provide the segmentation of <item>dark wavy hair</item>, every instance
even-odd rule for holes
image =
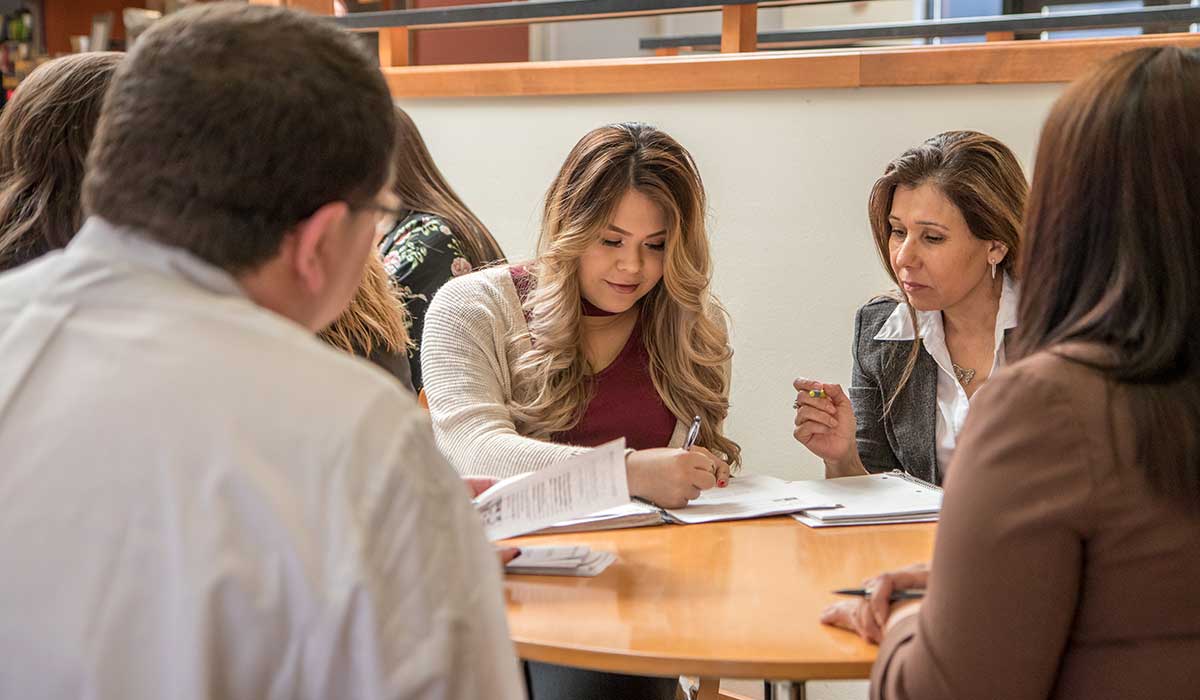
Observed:
[[[1161,46],[1121,54],[1069,88],[1053,107],[1042,132],[1026,221],[1027,253],[1022,262],[1023,285],[1016,350],[1024,355],[1069,342],[1082,342],[1108,349],[1104,361],[1081,360],[1114,381],[1120,402],[1131,410],[1139,466],[1157,493],[1195,512],[1200,510],[1200,196],[1200,51]]]
[[[38,67],[18,87],[12,99],[0,115],[0,270],[12,269],[50,251],[66,246],[82,224],[81,189],[86,158],[99,117],[103,98],[123,54],[112,52],[92,52],[58,58]]]

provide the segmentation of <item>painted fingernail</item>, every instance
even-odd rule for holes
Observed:
[[[717,484],[719,488],[723,488],[727,486],[727,482],[724,480],[718,480]]]

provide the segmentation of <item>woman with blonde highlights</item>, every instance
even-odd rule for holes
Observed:
[[[728,478],[730,466],[739,464],[740,448],[721,431],[728,407],[730,349],[722,309],[709,292],[710,259],[705,229],[705,196],[699,173],[686,150],[665,133],[644,124],[615,124],[591,131],[574,147],[548,191],[537,257],[529,264],[493,268],[453,280],[436,297],[426,319],[423,359],[426,385],[435,433],[444,452],[460,472],[505,476],[550,465],[615,438],[627,439],[630,493],[664,505],[679,506]],[[679,449],[694,415],[702,418],[698,446],[689,453]]]
[[[708,488],[726,486],[730,471],[740,463],[740,448],[721,429],[728,410],[730,356],[724,312],[709,290],[711,261],[705,227],[706,202],[701,178],[689,153],[666,133],[645,124],[625,123],[601,127],[585,135],[573,148],[547,193],[536,259],[527,264],[492,268],[450,281],[435,297],[426,317],[422,353],[425,385],[438,444],[460,473],[483,473],[500,477],[545,467],[617,438],[626,438],[629,493],[665,506],[682,506]],[[531,673],[533,697],[673,697],[674,681],[603,674],[599,676],[539,665]],[[700,417],[699,439],[691,451],[680,450],[694,416]]]

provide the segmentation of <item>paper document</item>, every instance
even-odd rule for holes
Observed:
[[[727,487],[707,489],[696,499],[683,508],[664,510],[676,522],[690,524],[772,516],[835,506],[839,502],[823,495],[810,493],[793,485],[805,482],[791,482],[764,475],[749,475],[731,478]]]
[[[486,536],[494,541],[532,532],[565,520],[630,503],[624,454],[626,441],[622,438],[545,469],[501,481],[475,499],[476,506],[483,519]]]
[[[539,534],[581,532],[660,525],[666,523],[666,518],[660,509],[647,503],[639,501],[632,501],[624,505],[607,509],[581,517],[564,521],[539,531]]]
[[[942,502],[942,489],[897,471],[887,473],[801,482],[792,482],[815,497],[833,500],[841,505],[837,509],[809,511],[793,517],[811,527],[921,522],[936,521]]]
[[[587,545],[568,545],[566,546],[542,546],[522,547],[521,554],[505,566],[506,573],[514,574],[553,575],[591,577],[600,573],[616,560],[616,556],[609,552],[591,550]]]

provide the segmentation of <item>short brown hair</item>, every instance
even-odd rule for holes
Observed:
[[[1028,186],[1020,164],[1009,148],[994,137],[976,131],[960,130],[940,133],[904,153],[886,166],[884,174],[874,183],[869,197],[868,212],[874,240],[884,268],[899,289],[900,284],[890,263],[889,242],[892,227],[889,222],[895,189],[899,186],[914,187],[931,183],[961,212],[972,235],[982,240],[995,240],[1004,244],[1009,251],[998,267],[1016,277],[1015,266],[1020,257],[1022,221]],[[912,341],[896,390],[891,397],[885,397],[885,413],[889,412],[894,402],[906,386],[919,357],[921,338]],[[915,310],[910,304],[909,311],[916,328]]]
[[[1071,357],[1098,370],[1115,383],[1114,399],[1132,412],[1138,466],[1158,494],[1197,513],[1200,509],[1200,198],[1200,51],[1161,46],[1121,54],[1069,88],[1052,108],[1041,135],[1026,222],[1029,252],[1022,264],[1024,287],[1019,307],[1018,352],[1025,355],[1073,341],[1106,347],[1109,359],[1093,362]]]
[[[90,155],[83,193],[85,210],[116,224],[136,228],[153,238],[184,249],[231,273],[255,267],[276,255],[285,233],[324,204],[335,201],[364,205],[386,184],[395,139],[391,96],[377,67],[353,36],[328,21],[306,13],[270,6],[218,3],[192,7],[152,25],[119,68],[109,91]]]
[[[91,52],[58,58],[38,67],[20,85],[0,116],[0,270],[11,269],[55,249],[65,247],[83,222],[80,196],[86,158],[98,120],[105,91],[123,54],[112,52]]]

